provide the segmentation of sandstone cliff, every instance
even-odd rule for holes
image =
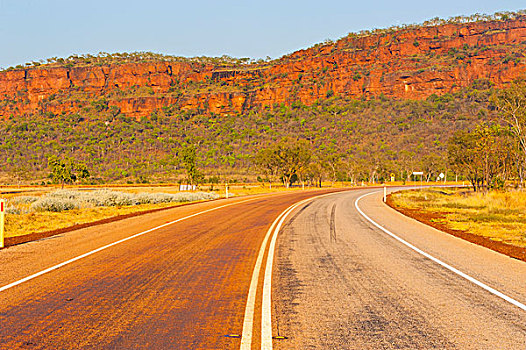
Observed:
[[[309,105],[318,99],[334,95],[368,98],[382,94],[398,98],[419,99],[434,94],[453,92],[480,79],[488,79],[498,86],[502,86],[526,72],[524,52],[526,48],[526,16],[519,16],[512,20],[500,20],[407,29],[360,36],[351,35],[337,41],[298,51],[269,63],[222,66],[192,62],[156,61],[132,63],[117,62],[100,66],[87,63],[68,67],[46,66],[0,71],[0,117],[4,118],[21,114],[75,112],[92,105],[94,101],[103,101],[103,108],[134,117],[148,116],[155,111],[171,105],[184,110],[199,110],[222,114],[243,112],[253,108],[261,108],[279,103],[291,104],[297,100]]]

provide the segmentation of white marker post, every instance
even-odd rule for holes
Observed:
[[[228,184],[229,183],[225,183],[225,194],[226,192],[225,196],[227,200],[229,197]]]
[[[383,200],[384,204],[386,201],[387,192],[386,190],[386,186],[385,185],[383,189],[384,189]]]
[[[4,246],[4,231],[5,213],[5,200],[1,199],[0,200],[0,248],[3,248]]]

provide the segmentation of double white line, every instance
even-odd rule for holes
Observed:
[[[256,300],[256,295],[260,272],[269,239],[271,240],[269,245],[265,269],[262,296],[261,327],[261,349],[268,350],[273,349],[272,336],[271,303],[271,294],[272,272],[275,248],[278,234],[284,222],[292,211],[309,201],[326,196],[341,193],[340,192],[321,195],[303,200],[292,205],[280,214],[272,224],[267,232],[261,245],[253,272],[246,304],[240,350],[250,350],[252,345],[254,317]]]

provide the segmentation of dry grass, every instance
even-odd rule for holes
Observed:
[[[44,232],[68,227],[80,224],[92,222],[112,217],[154,209],[177,205],[173,203],[165,203],[161,204],[150,204],[119,207],[96,207],[92,208],[76,209],[60,212],[36,212],[18,215],[6,215],[5,229],[6,237],[15,237],[33,233]]]
[[[93,207],[76,209],[59,212],[30,212],[30,203],[16,205],[21,213],[17,215],[6,215],[6,237],[12,237],[54,230],[105,219],[117,216],[176,205],[175,203],[149,204],[115,207]],[[270,189],[268,183],[262,184],[229,184],[229,193],[234,196],[241,196],[280,192],[302,191],[302,187],[294,187],[287,190],[282,184],[274,183]],[[108,187],[112,190],[134,194],[143,193],[179,193],[179,185],[167,186],[158,186],[154,185],[148,186],[125,186],[89,186],[93,188],[101,188]],[[28,187],[26,188],[5,188],[2,197],[10,201],[17,197],[28,196],[40,197],[56,190],[56,187]],[[225,184],[202,185],[199,190],[216,192],[222,198],[225,194]],[[343,183],[337,182],[332,187],[350,187],[351,183]],[[323,188],[331,187],[331,182],[323,182]],[[67,188],[73,190],[78,187],[67,186]],[[305,189],[310,189],[306,185]]]
[[[412,191],[403,191],[392,194],[393,205],[400,207],[420,210],[442,216],[441,222],[452,229],[461,230],[516,246],[526,248],[526,193],[518,191],[505,192],[475,193],[465,189],[431,189]]]
[[[78,191],[71,189],[57,191],[53,190],[39,193],[33,190],[25,192],[3,195],[7,200],[7,212],[5,226],[5,237],[14,237],[34,233],[38,233],[60,229],[80,224],[88,223],[117,216],[178,205],[192,201],[197,202],[215,198],[219,195],[199,192],[185,192],[166,194],[166,192],[142,191],[132,194],[119,191],[98,190],[92,191]]]

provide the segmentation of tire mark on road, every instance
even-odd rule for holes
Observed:
[[[331,210],[330,223],[330,241],[333,242],[337,242],[337,239],[335,225],[335,215],[336,203],[334,203]]]

